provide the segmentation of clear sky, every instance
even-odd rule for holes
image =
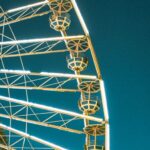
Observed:
[[[150,57],[150,1],[148,0],[78,0],[77,1],[89,29],[99,62],[106,89],[110,117],[111,141],[111,150],[138,150],[145,149],[149,150],[150,146],[149,142],[150,138],[150,133],[149,129],[150,125]],[[21,29],[16,29],[18,34],[18,38],[31,37],[29,38],[36,37],[37,30],[39,30],[39,26],[43,27],[43,32],[37,34],[42,37],[47,34],[48,30],[45,27],[48,26],[48,22],[44,21],[45,17],[44,17],[43,21],[38,24],[26,22],[21,24],[24,28],[25,24],[30,30],[25,32]],[[31,2],[38,2],[35,0],[22,0],[18,1],[10,0],[0,0],[0,5],[2,5],[5,10]],[[71,141],[67,140],[68,144],[65,142],[65,146],[70,145],[69,146],[73,145],[72,150],[82,150],[81,145],[83,144],[74,140],[79,137],[80,136],[76,136],[65,134],[66,138],[73,137]],[[40,57],[31,59],[34,70],[41,70],[44,66],[46,71],[51,71],[51,67],[34,59],[40,59]],[[59,138],[55,139],[54,142],[62,144],[66,141],[62,137],[64,134],[57,131],[55,135],[59,135]],[[65,106],[62,100],[58,101],[57,102],[67,108],[69,104]],[[47,59],[45,63],[49,62],[49,57],[47,56],[43,59]],[[27,68],[30,68],[31,64],[26,63]],[[55,138],[54,134],[51,133],[51,138]],[[78,141],[84,142],[83,136],[80,140]],[[47,134],[40,135],[47,138]],[[75,30],[79,30],[76,27]],[[54,70],[58,70],[55,67]]]

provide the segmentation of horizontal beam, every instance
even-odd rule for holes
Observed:
[[[2,73],[9,74],[13,74],[24,75],[39,76],[54,77],[70,78],[72,78],[79,79],[77,78],[84,79],[90,79],[97,80],[97,77],[96,76],[86,75],[69,74],[63,73],[59,73],[45,72],[36,73],[34,72],[22,70],[14,70],[0,69],[0,74]]]
[[[2,128],[9,131],[21,136],[34,141],[42,144],[55,149],[62,150],[66,150],[66,149],[61,147],[49,142],[36,137],[23,132],[18,130],[11,127],[9,127],[1,123],[0,124],[0,128]]]
[[[49,3],[49,2],[50,1],[46,0],[45,1],[31,4],[24,6],[12,9],[9,10],[4,14],[11,13],[19,11],[26,9],[33,8],[31,7],[36,7],[41,5]]]
[[[20,104],[26,106],[28,106],[41,109],[54,112],[59,113],[66,115],[67,115],[80,118],[83,119],[87,119],[92,121],[101,122],[99,123],[103,122],[103,119],[90,116],[84,115],[70,111],[65,110],[52,107],[38,104],[24,101],[12,98],[1,96],[0,95],[0,100],[2,100],[15,103]]]
[[[23,86],[9,85],[0,85],[0,88],[9,89],[7,88],[11,89],[26,90],[38,90],[45,91],[60,92],[80,92],[80,90],[76,89],[71,89],[67,88],[69,89],[63,88],[50,88],[42,87],[28,86]]]
[[[66,40],[77,39],[83,38],[86,36],[82,35],[77,35],[79,36],[73,36],[59,37],[46,38],[34,39],[19,40],[10,41],[0,42],[0,46],[5,45],[10,45],[23,44],[30,43],[34,43],[41,42],[39,43],[43,42],[58,41]]]
[[[46,127],[54,128],[59,130],[66,131],[78,134],[83,134],[83,131],[81,131],[73,129],[66,127],[68,128],[64,127],[55,125],[43,122],[36,121],[22,118],[11,115],[0,114],[0,117],[4,118],[11,119],[18,121],[25,122],[32,124],[38,125]]]
[[[22,21],[30,19],[37,17],[41,17],[41,16],[49,14],[49,11],[46,11],[44,12],[33,14],[32,14],[28,16],[17,18],[13,20],[9,20],[9,22],[7,19],[7,22],[5,18],[3,21],[1,21],[0,26],[0,27],[4,27],[2,26],[8,25]],[[1,15],[1,14],[0,13],[0,15]]]
[[[64,53],[70,51],[66,49],[62,50],[54,50],[39,52],[34,51],[36,52],[24,52],[16,54],[2,54],[1,53],[0,58],[6,58],[15,57],[26,56],[39,55],[51,54],[58,53]]]

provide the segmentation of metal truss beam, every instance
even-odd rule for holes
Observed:
[[[88,42],[90,47],[91,54],[93,59],[96,70],[99,78],[101,78],[101,74],[100,69],[97,58],[93,45],[89,34],[89,31],[84,20],[79,8],[76,2],[76,0],[71,0],[75,11],[77,16],[79,20],[83,30],[85,34],[88,38]]]
[[[68,40],[73,39],[78,39],[86,37],[83,35],[79,35],[77,36],[73,36],[59,37],[46,38],[34,39],[20,40],[10,41],[0,42],[0,46],[6,45],[10,45],[23,44],[30,43],[34,43],[41,42],[39,43],[43,42],[56,41]]]
[[[40,55],[49,54],[60,53],[64,53],[70,51],[66,49],[63,50],[47,50],[40,52],[35,52],[37,51],[33,52],[32,51],[30,52],[26,52],[15,54],[2,54],[1,53],[0,58],[7,58],[14,57],[27,56]],[[14,50],[17,51],[19,50]]]
[[[109,137],[110,131],[109,122],[109,118],[108,111],[107,102],[105,90],[104,83],[102,79],[101,73],[97,58],[91,38],[89,34],[89,32],[85,22],[83,18],[79,8],[76,2],[76,0],[71,0],[72,3],[75,11],[82,27],[85,34],[88,40],[89,45],[92,57],[94,63],[98,78],[100,81],[100,87],[103,107],[105,120],[106,125],[105,142],[105,148],[106,150],[110,150],[110,141]],[[101,122],[104,120],[97,118],[95,119],[91,118],[91,116],[82,115],[72,112],[51,107],[43,106],[44,105],[35,104],[6,97],[4,97],[0,96],[0,99],[2,99],[9,102],[14,102],[22,105],[26,105],[38,108],[42,108],[42,109],[56,112],[64,114],[71,115],[87,120],[98,121],[96,122]],[[69,89],[60,89],[52,88],[32,87],[27,87],[11,85],[1,85],[0,88],[14,88],[19,89],[17,88],[32,89],[36,89],[54,91],[65,92],[69,91]],[[24,40],[14,41],[0,42],[0,46],[22,44],[28,43],[32,43],[41,42],[41,39],[35,39],[31,40]],[[7,11],[7,15],[9,13],[16,12],[21,10],[26,9],[33,7],[39,6],[43,4],[45,4],[49,2],[50,1],[46,0],[43,2],[37,3],[17,8]],[[69,37],[65,35],[62,37],[58,37],[57,41],[58,40],[64,40],[66,43],[68,39],[66,38]],[[82,76],[80,75],[76,75],[76,77],[74,76],[75,79],[77,79],[78,83],[84,78],[79,78]],[[0,25],[4,26],[2,25],[13,23],[18,21],[20,20],[13,20],[15,21],[6,22]],[[71,92],[76,92],[78,91],[74,89],[70,89],[70,93]],[[48,73],[43,73],[47,76],[52,76]],[[52,40],[48,38],[47,38],[42,40],[45,40],[43,41]],[[32,17],[28,17],[26,18],[22,18],[22,20],[28,19]],[[31,75],[38,75],[35,73],[28,73]],[[80,38],[86,37],[82,35]],[[21,76],[24,73],[20,73]],[[18,71],[17,74],[19,74]],[[80,91],[81,93],[83,92],[81,91]],[[38,15],[40,14],[35,14]],[[6,72],[9,73],[11,72]]]
[[[48,123],[41,122],[27,119],[22,118],[11,115],[0,114],[0,117],[8,119],[12,119],[18,121],[24,122],[28,123],[42,126],[47,127],[48,127],[60,130],[74,133],[79,134],[83,134],[83,131],[78,130],[66,127],[59,126]]]
[[[18,22],[29,19],[36,17],[42,16],[47,14],[51,12],[49,11],[41,11],[45,5],[46,5],[50,2],[48,0],[44,0],[46,1],[31,4],[24,6],[8,10],[9,11],[4,12],[2,8],[1,7],[2,13],[0,13],[0,17],[2,17],[6,19],[3,23],[3,21],[0,22],[0,26],[10,25],[10,24]],[[29,14],[29,10],[31,10],[30,12]]]
[[[66,149],[61,147],[49,142],[36,137],[23,132],[18,130],[11,127],[9,127],[1,123],[0,124],[0,128],[2,128],[9,131],[21,136],[29,139],[42,144],[49,147],[59,150],[66,150]]]
[[[0,78],[1,76],[0,83],[0,88],[20,89],[37,90],[53,91],[62,92],[80,92],[82,91],[77,88],[79,87],[74,86],[71,88],[69,88],[69,83],[73,84],[73,80],[75,79],[79,80],[77,79],[97,80],[96,76],[85,75],[81,75],[75,74],[77,75],[72,74],[58,73],[50,73],[46,72],[36,73],[28,71],[16,70],[11,70],[1,69],[0,72]],[[7,75],[10,75],[6,77],[3,76],[7,74]],[[5,82],[7,79],[8,83]],[[59,77],[59,81],[58,83],[58,79]],[[26,78],[26,79],[24,78],[25,76]]]
[[[51,88],[41,87],[27,86],[22,86],[8,85],[0,85],[0,88],[8,89],[12,89],[25,90],[37,90],[46,91],[61,92],[79,92],[81,91],[77,89],[73,89],[59,88]]]
[[[97,80],[97,77],[96,76],[86,75],[69,74],[63,73],[59,73],[45,72],[36,73],[34,72],[22,70],[12,70],[0,69],[0,74],[2,73],[11,74],[26,75],[36,76],[40,76],[55,77],[70,78],[78,79],[78,78],[82,79]]]
[[[49,11],[44,11],[46,12],[42,12],[40,13],[34,14],[24,17],[20,17],[20,18],[9,21],[5,21],[0,23],[0,27],[8,25],[22,21],[30,19],[37,17],[41,17],[41,16],[49,14]]]
[[[27,9],[34,7],[35,7],[45,4],[50,3],[48,2],[50,1],[46,0],[45,1],[31,4],[24,6],[12,9],[9,10],[5,13],[3,14],[11,13],[22,10]]]
[[[100,92],[102,93],[100,93],[102,97],[102,101],[104,113],[106,123],[106,127],[105,142],[105,148],[106,150],[110,150],[110,135],[109,131],[110,133],[109,120],[108,109],[106,95],[105,91],[104,82],[103,82],[101,73],[97,57],[95,51],[88,29],[81,13],[79,8],[76,2],[76,0],[71,0],[72,3],[77,16],[79,20],[81,25],[84,32],[87,37],[91,53],[92,57],[94,63],[98,78],[99,78],[100,82],[100,87],[101,91]]]
[[[84,119],[86,119],[97,122],[101,122],[99,123],[103,122],[103,119],[90,116],[84,115],[70,111],[65,110],[52,107],[38,104],[29,102],[27,102],[20,100],[16,99],[3,96],[0,96],[0,100],[2,100],[15,103],[20,104],[25,106],[29,106],[34,107],[36,108],[45,110],[58,113],[70,116],[79,118]]]

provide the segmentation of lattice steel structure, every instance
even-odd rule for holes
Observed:
[[[109,120],[105,89],[95,51],[86,25],[77,4],[75,0],[42,0],[39,2],[4,11],[2,7],[0,9],[0,36],[1,40],[0,45],[0,87],[1,91],[0,98],[0,116],[1,120],[0,125],[0,148],[5,150],[33,149],[31,150],[46,149],[50,149],[61,150],[66,149],[67,144],[60,146],[52,143],[48,140],[44,140],[43,137],[37,137],[37,135],[32,135],[30,125],[45,128],[49,128],[81,135],[85,137],[85,142],[80,149],[91,150],[110,150],[109,135]],[[43,16],[47,16],[49,23],[50,30],[54,30],[57,34],[60,33],[60,36],[42,38],[18,40],[13,30],[12,25],[16,24],[23,21],[36,18]],[[26,70],[26,62],[24,61],[24,57],[49,56],[52,54],[57,58],[56,54],[64,54],[64,58],[67,64],[68,71],[65,70],[66,73],[43,72],[42,70],[39,72]],[[35,99],[33,103],[29,96],[32,95],[32,99],[36,97],[31,94],[35,92],[38,96],[38,100],[42,100],[41,96],[42,92],[51,94],[54,93],[69,93],[72,95],[72,100],[77,101],[74,96],[75,94],[79,95],[77,105],[80,112],[69,111],[69,110],[52,107],[48,103],[42,104]],[[71,21],[72,14],[75,14],[82,30],[82,34],[69,35],[69,31],[72,27],[72,32],[76,26],[71,26],[72,22]],[[12,68],[13,64],[20,64],[20,67]],[[75,147],[69,147],[68,149],[72,150]],[[93,75],[89,75],[88,72],[91,74],[92,70]],[[53,64],[52,70],[56,64]],[[91,70],[87,70],[91,66]]]

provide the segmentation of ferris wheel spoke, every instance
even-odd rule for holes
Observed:
[[[12,9],[9,10],[5,13],[11,13],[23,10],[35,7],[43,5],[48,3],[48,1],[46,0],[45,1],[31,4],[24,6]]]
[[[65,110],[52,107],[38,104],[24,101],[16,99],[3,96],[0,96],[0,100],[3,101],[10,102],[22,105],[22,106],[26,106],[39,109],[41,110],[45,110],[46,111],[58,113],[70,116],[79,118],[83,119],[87,119],[93,121],[99,122],[103,122],[103,119],[90,116],[84,115],[70,111]]]
[[[49,14],[49,11],[44,11],[46,12],[36,13],[37,14],[34,13],[30,15],[22,17],[18,17],[17,19],[12,19],[14,18],[10,17],[5,16],[5,18],[9,21],[2,22],[1,20],[0,25],[0,27],[3,26],[9,25],[15,23],[26,20],[31,19],[37,17],[38,17]]]
[[[73,36],[61,37],[45,38],[37,39],[19,40],[8,40],[4,42],[0,42],[0,44],[2,48],[0,56],[0,58],[18,57],[23,56],[41,55],[45,54],[62,53],[70,51],[67,49],[66,48],[64,41],[65,40],[73,39],[77,39],[82,37],[84,36],[80,35],[78,36]],[[58,48],[61,46],[63,46],[63,48],[61,49]],[[7,37],[6,35],[5,37]]]
[[[45,123],[41,121],[38,121],[27,119],[22,118],[14,116],[9,116],[4,114],[0,114],[0,117],[3,118],[8,119],[12,119],[16,121],[23,122],[25,123],[26,122],[30,124],[41,126],[46,127],[53,128],[59,130],[70,132],[77,134],[83,134],[83,131],[67,127],[63,127],[64,125],[65,124],[58,126],[60,125],[56,125],[53,123],[54,124],[49,123]],[[60,122],[59,120],[57,123]]]
[[[0,115],[1,118],[10,119],[21,122],[28,123],[35,125],[39,125],[45,127],[55,128],[56,129],[74,133],[79,134],[83,134],[82,127],[79,131],[79,129],[75,129],[75,127],[71,127],[73,126],[69,124],[74,121],[80,122],[78,121],[80,121],[89,116],[80,115],[80,114],[64,110],[59,109],[55,109],[51,107],[47,107],[42,105],[37,105],[40,107],[36,107],[33,103],[23,102],[24,103],[21,108],[20,105],[19,103],[18,107],[20,107],[17,109],[16,107],[14,110],[12,106],[13,115],[10,115],[2,111],[3,108],[0,109],[1,112]],[[25,111],[21,111],[26,107],[32,108],[33,112],[28,112],[31,114],[26,114]],[[3,99],[5,103],[8,102],[5,98],[7,97],[3,97],[1,100],[2,103]],[[89,118],[93,121],[97,121],[95,120],[99,118]],[[14,101],[12,98],[13,101],[9,101],[13,104],[11,105],[14,106]],[[18,103],[22,102],[19,100],[17,100],[17,103]],[[41,107],[46,107],[47,109],[44,108],[44,109]],[[15,102],[16,104],[16,99]],[[97,120],[100,121],[102,120]],[[7,98],[9,99],[11,98]],[[15,109],[15,113],[14,111]],[[7,109],[7,106],[6,107]],[[37,112],[39,113],[36,113]]]
[[[0,82],[0,88],[20,89],[37,90],[55,91],[62,92],[80,92],[76,84],[76,80],[74,79],[90,79],[95,80],[97,79],[96,76],[84,75],[76,75],[72,74],[56,73],[42,72],[40,73],[32,72],[25,70],[13,70],[1,69],[0,72],[1,81]],[[70,89],[69,85],[71,84],[73,85]],[[23,79],[26,77],[26,80]],[[7,83],[6,81],[7,79]]]
[[[9,74],[14,76],[12,77],[19,75],[17,76],[25,75],[32,76],[36,76],[51,77],[64,78],[68,78],[79,79],[77,78],[83,79],[87,79],[91,80],[90,79],[94,81],[95,80],[97,80],[97,77],[96,76],[88,75],[84,75],[78,74],[80,75],[74,74],[61,73],[47,72],[39,72],[41,73],[32,72],[28,70],[12,70],[4,69],[0,69],[0,74]]]
[[[15,104],[14,106],[12,102],[12,107],[13,114],[11,115],[5,112],[6,111],[1,111],[5,108],[6,109],[10,108],[7,105],[1,108],[0,111],[1,112],[0,115],[1,118],[10,119],[22,122],[26,122],[31,124],[38,125],[42,126],[47,127],[53,128],[65,131],[72,132],[78,134],[82,134],[83,132],[84,131],[77,130],[70,127],[65,126],[77,118],[77,120],[80,118],[70,116],[55,112],[48,111],[44,111],[40,109],[34,108],[36,107],[27,106],[27,104],[22,106],[17,104],[16,107],[14,109]],[[28,112],[31,114],[26,114],[25,108],[27,108],[27,107],[32,111]],[[39,111],[42,112],[43,113],[39,113]],[[67,119],[63,119],[66,117],[67,117]],[[5,102],[4,102],[5,104],[7,103]],[[38,113],[35,112],[37,112],[38,110]],[[18,105],[18,109],[17,107]],[[27,116],[27,120],[26,118]],[[43,119],[44,117],[44,121]]]
[[[0,45],[11,45],[22,44],[35,43],[39,42],[39,43],[43,42],[56,41],[67,40],[74,39],[78,39],[86,37],[83,35],[75,35],[77,36],[72,36],[58,37],[45,38],[33,39],[19,40],[8,41],[0,42]]]
[[[0,9],[1,13],[0,14],[1,19],[6,18],[7,20],[6,22],[0,21],[0,26],[3,26],[8,25],[22,21],[29,19],[31,19],[37,17],[38,17],[49,14],[50,12],[50,10],[47,10],[46,7],[48,2],[46,1],[42,2],[32,4],[25,6],[12,9],[5,12],[4,11],[1,7]]]
[[[44,150],[47,146],[47,149],[51,149],[49,148],[61,150],[67,150],[64,148],[59,146],[44,140],[42,140],[42,139],[35,136],[33,136],[29,134],[19,130],[15,129],[4,124],[0,123],[0,128],[5,129],[3,130],[10,131],[11,133],[11,140],[10,145],[9,143],[10,148],[16,149],[21,148],[26,149],[28,146],[28,149],[32,149],[34,150],[41,149],[43,147]],[[36,147],[30,144],[32,143],[29,142],[33,142],[31,141],[39,143],[42,146],[38,146]],[[24,140],[25,139],[26,144],[25,142],[24,147],[22,147]],[[9,134],[8,136],[6,132],[5,131],[6,136],[5,134],[6,137],[9,136]]]
[[[0,88],[6,89],[10,88],[8,89],[16,89],[20,90],[18,89],[23,90],[35,90],[48,91],[63,92],[81,92],[79,90],[75,89],[67,89],[63,88],[65,89],[59,88],[44,88],[38,87],[24,86],[16,86],[10,85],[12,86],[6,85],[0,85]]]

